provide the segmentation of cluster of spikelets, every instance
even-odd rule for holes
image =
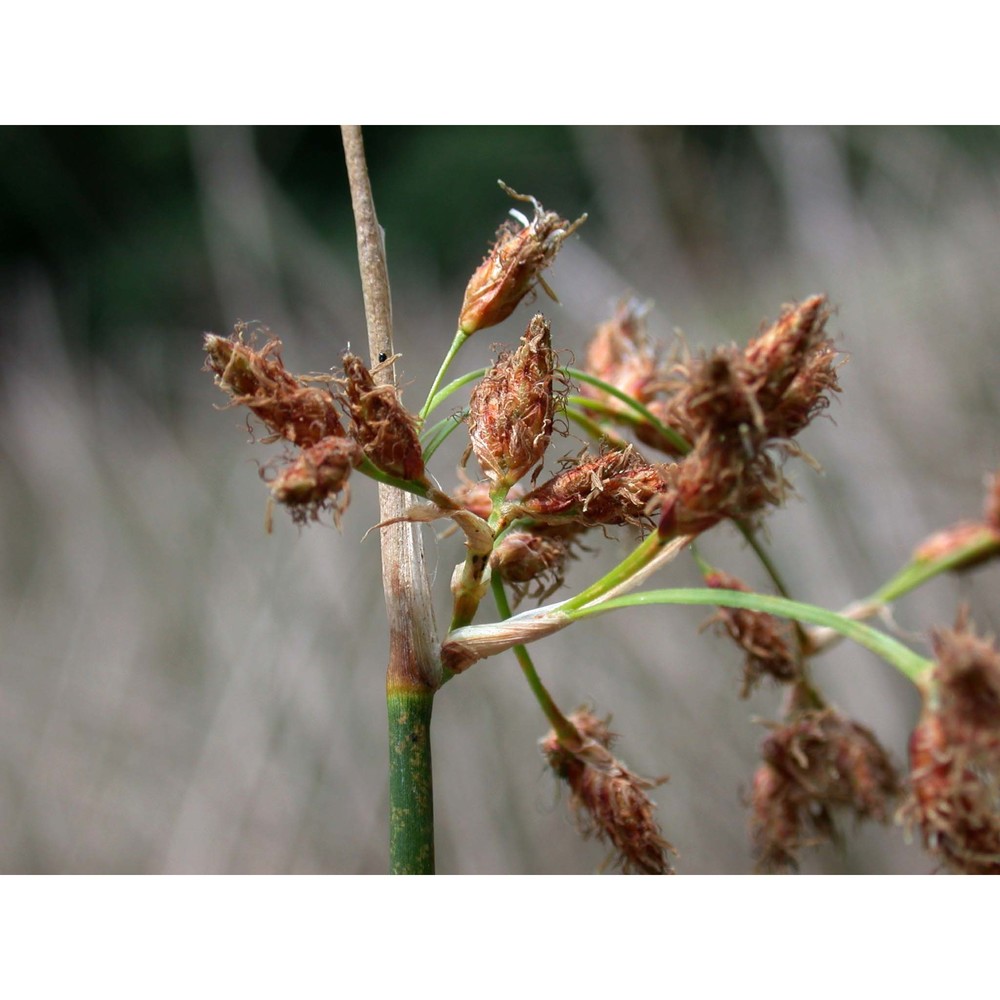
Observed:
[[[909,775],[901,781],[888,755],[869,730],[825,706],[817,690],[807,680],[802,658],[803,644],[795,645],[788,625],[767,614],[722,608],[714,618],[746,654],[745,691],[765,675],[790,686],[785,721],[769,725],[751,792],[751,839],[762,871],[797,869],[801,849],[838,839],[834,815],[839,812],[859,820],[887,821],[891,816],[918,830],[925,846],[951,871],[976,874],[1000,874],[1000,653],[993,638],[975,636],[963,610],[954,628],[933,631],[934,667],[921,686],[923,709],[909,743]],[[1000,477],[990,480],[982,521],[965,521],[932,535],[914,552],[917,562],[955,555],[953,569],[964,570],[1000,553]],[[745,590],[739,582],[720,574],[710,585]]]
[[[790,305],[746,347],[726,346],[705,353],[667,352],[646,335],[643,309],[627,301],[596,332],[587,349],[585,370],[603,386],[583,385],[585,417],[602,438],[599,450],[561,459],[561,469],[539,483],[568,393],[552,347],[550,322],[541,314],[533,315],[516,349],[501,354],[472,392],[466,424],[483,480],[463,480],[448,494],[433,485],[425,470],[420,420],[405,408],[394,385],[379,385],[360,357],[345,354],[342,377],[295,377],[284,368],[277,339],[256,347],[243,324],[228,338],[206,335],[207,366],[235,405],[245,405],[289,451],[264,469],[273,503],[285,505],[299,524],[328,511],[338,523],[348,503],[348,480],[355,469],[410,490],[431,503],[410,509],[414,521],[452,516],[467,533],[468,558],[453,578],[457,621],[471,621],[484,590],[485,573],[497,574],[520,596],[546,597],[562,584],[566,564],[589,531],[621,525],[655,528],[663,538],[690,539],[728,519],[745,529],[788,493],[782,465],[788,456],[803,455],[794,439],[839,391],[837,354],[825,330],[830,313],[824,296]],[[744,697],[764,676],[789,687],[784,721],[770,726],[751,794],[751,836],[762,870],[794,868],[801,848],[835,837],[834,812],[885,821],[902,784],[872,733],[826,706],[804,670],[809,643],[802,631],[768,614],[722,608],[712,620],[745,652]],[[1000,871],[1000,654],[960,626],[934,635],[938,662],[911,745],[911,789],[905,811],[931,849],[958,871]],[[611,754],[612,736],[606,722],[581,709],[544,738],[541,750],[556,775],[567,784],[581,830],[607,843],[625,872],[670,873],[672,848],[659,831],[647,791],[661,782],[639,777]],[[534,218],[506,223],[468,285],[457,325],[464,337],[502,322],[538,285],[548,290],[540,274],[578,225],[507,189],[534,206]],[[957,526],[925,542],[926,559],[982,538],[988,555],[1000,549],[1000,478],[993,483],[984,522]],[[711,588],[748,590],[739,580],[713,569],[705,577]]]
[[[786,307],[778,319],[745,347],[719,347],[706,354],[664,362],[663,351],[646,336],[641,310],[633,303],[623,303],[614,319],[599,328],[587,352],[587,370],[643,406],[656,421],[635,421],[635,412],[615,396],[585,387],[601,413],[632,424],[640,441],[646,446],[678,457],[677,461],[661,468],[665,487],[661,492],[666,525],[676,534],[696,534],[726,519],[747,521],[769,504],[781,502],[787,489],[780,465],[788,454],[802,454],[793,440],[829,402],[831,392],[837,392],[837,354],[824,329],[830,314],[824,296],[814,296],[799,304]]]
[[[415,418],[404,408],[394,387],[376,385],[370,371],[358,357],[348,354],[343,357],[343,379],[322,379],[295,376],[288,372],[280,356],[281,341],[270,339],[258,350],[243,323],[238,325],[229,339],[207,333],[204,346],[208,358],[206,367],[215,373],[217,384],[231,396],[231,405],[246,405],[271,433],[265,441],[283,440],[296,448],[277,463],[266,466],[261,474],[268,479],[272,500],[287,507],[297,523],[318,519],[321,511],[330,511],[338,522],[349,501],[348,482],[351,472],[367,460],[385,473],[428,487]]]
[[[926,688],[922,713],[910,738],[908,779],[902,783],[885,751],[870,731],[829,708],[794,707],[784,723],[773,725],[761,748],[763,761],[755,774],[751,795],[751,839],[762,871],[795,869],[802,849],[838,838],[833,814],[843,812],[857,820],[887,821],[892,815],[918,830],[924,844],[951,871],[974,874],[1000,874],[1000,655],[993,640],[975,636],[963,614],[954,628],[934,631],[935,664]],[[894,804],[905,789],[902,806],[895,811]]]
[[[975,636],[963,614],[954,629],[937,629],[933,635],[935,665],[921,715],[910,739],[910,793],[901,815],[918,827],[926,847],[940,856],[944,863],[953,870],[975,874],[1000,874],[1000,657],[994,641]]]
[[[650,423],[607,405],[597,414],[608,432],[602,450],[563,460],[561,470],[537,485],[567,390],[552,347],[550,324],[541,313],[532,317],[517,349],[501,355],[472,392],[467,421],[471,448],[482,470],[483,482],[461,484],[448,496],[433,488],[425,472],[417,418],[406,410],[395,387],[377,384],[360,357],[345,355],[342,378],[295,377],[284,368],[276,339],[257,348],[241,324],[229,338],[206,336],[207,365],[235,405],[246,405],[275,439],[291,446],[284,458],[265,468],[273,502],[286,506],[300,523],[330,511],[337,521],[347,506],[349,476],[359,467],[408,484],[446,515],[461,508],[480,522],[479,535],[487,537],[488,565],[518,594],[547,595],[562,582],[564,567],[584,532],[616,525],[650,525],[658,515],[662,532],[694,535],[725,518],[748,517],[784,495],[779,460],[792,450],[790,439],[826,401],[825,392],[836,388],[834,352],[823,331],[827,313],[822,297],[786,309],[777,323],[743,351],[734,348],[668,365],[646,339],[640,316],[625,309],[598,331],[588,352],[588,371],[648,406]],[[666,872],[669,847],[658,832],[646,791],[655,784],[632,773],[610,754],[611,736],[603,722],[579,713],[562,744],[553,734],[545,742],[545,754],[558,774],[569,783],[577,810],[590,817],[588,828],[613,845],[625,870]],[[534,219],[502,226],[491,250],[468,284],[458,326],[465,336],[501,322],[541,280],[541,273],[576,226],[533,202]],[[633,445],[611,448],[610,422],[628,417],[640,443],[667,453],[668,461],[647,460]],[[465,575],[473,611],[486,558]]]
[[[751,839],[762,871],[794,869],[801,849],[835,839],[834,810],[849,812],[856,820],[873,819],[884,823],[892,814],[892,803],[899,790],[898,776],[885,750],[868,729],[846,718],[831,708],[795,710],[784,724],[773,725],[761,748],[763,761],[754,776],[752,792]]]

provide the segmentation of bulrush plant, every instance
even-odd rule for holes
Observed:
[[[566,712],[555,703],[535,668],[528,646],[586,619],[627,607],[688,603],[716,609],[709,622],[745,656],[743,696],[762,683],[784,691],[777,719],[767,724],[756,774],[748,761],[748,831],[761,871],[795,870],[804,850],[837,837],[845,819],[899,822],[918,834],[941,867],[959,872],[1000,872],[1000,654],[993,640],[976,636],[963,614],[954,628],[931,631],[931,659],[867,623],[900,597],[945,571],[964,571],[1000,553],[1000,478],[991,482],[982,521],[963,522],[921,543],[903,569],[870,596],[836,612],[792,599],[758,534],[762,521],[789,496],[784,464],[805,457],[797,438],[838,391],[840,356],[827,331],[831,310],[822,294],[788,305],[750,342],[700,353],[658,346],[645,331],[645,308],[627,300],[595,332],[580,370],[563,365],[553,346],[558,320],[521,304],[548,288],[542,273],[586,217],[570,221],[504,186],[506,194],[533,207],[531,220],[515,210],[471,279],[460,309],[457,332],[420,410],[407,410],[396,384],[386,265],[358,128],[344,128],[372,362],[347,353],[338,374],[324,379],[291,375],[283,364],[278,341],[238,325],[230,337],[206,335],[207,366],[234,406],[246,406],[286,453],[263,467],[272,505],[286,508],[297,523],[345,516],[351,476],[364,475],[380,483],[379,524],[390,650],[387,676],[390,788],[389,847],[393,873],[433,873],[434,839],[430,720],[434,696],[481,660],[511,650],[549,726],[540,748],[583,833],[606,844],[610,862],[626,873],[671,874],[678,856],[660,828],[650,793],[666,779],[640,777],[614,755],[609,719],[586,707]],[[843,637],[872,651],[916,686],[924,706],[911,740],[909,778],[901,778],[874,733],[830,705],[813,677],[812,660]],[[453,572],[449,628],[439,631],[423,561],[420,524],[450,517],[466,547]],[[773,583],[775,594],[756,593],[723,569],[708,565],[697,548],[698,537],[725,522],[742,533]],[[512,614],[512,606],[526,599],[547,600],[564,586],[566,563],[601,546],[609,534],[636,538],[628,553],[611,571],[565,599]],[[507,320],[523,334],[491,367],[444,381],[467,338]],[[431,474],[429,464],[443,440],[464,427],[477,473]],[[703,588],[649,589],[649,579],[686,552],[706,580]],[[482,612],[490,594],[497,613]]]

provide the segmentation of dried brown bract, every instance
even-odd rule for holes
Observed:
[[[521,195],[501,184],[505,191],[514,199],[530,202],[534,208],[534,218],[524,226],[510,219],[498,229],[493,247],[469,281],[459,319],[459,329],[467,335],[498,324],[511,315],[518,304],[541,280],[541,272],[551,263],[562,244],[586,219],[584,215],[571,224],[554,212],[546,212],[533,197]]]
[[[734,608],[720,608],[702,627],[717,623],[746,654],[741,697],[746,698],[763,677],[768,676],[781,683],[793,682],[801,673],[794,651],[795,647],[794,627],[788,622],[766,613]],[[706,576],[705,581],[709,588],[750,592],[750,588],[737,578],[721,571],[714,571]]]
[[[1000,655],[993,641],[975,636],[963,614],[954,629],[940,629],[932,635],[936,662],[920,719],[910,740],[910,795],[901,816],[919,827],[925,845],[955,871],[973,874],[1000,874]]]
[[[509,489],[542,461],[551,437],[557,400],[554,383],[555,366],[549,324],[540,313],[531,319],[517,352],[502,355],[475,388],[471,396],[468,421],[471,444],[484,473],[499,489]]]
[[[343,437],[344,431],[337,412],[335,398],[329,390],[304,383],[287,371],[280,357],[281,341],[271,338],[259,352],[245,342],[246,327],[238,323],[234,333],[229,339],[206,333],[204,347],[208,355],[206,368],[215,373],[217,384],[231,396],[233,405],[245,405],[261,420],[276,439],[282,438],[302,447],[308,447],[329,436]]]
[[[873,819],[883,822],[888,818],[891,800],[898,794],[898,779],[887,754],[869,730],[830,709],[805,711],[786,724],[774,727],[762,744],[763,761],[754,778],[751,800],[751,838],[761,871],[794,869],[799,850],[836,838],[833,809],[848,809],[858,820]]]
[[[650,503],[670,488],[663,467],[646,463],[632,447],[622,450],[609,452],[595,458],[585,456],[578,462],[518,500],[505,506],[505,517],[508,522],[519,516],[529,517],[546,524],[571,521],[587,527],[602,525],[639,524],[648,523]]]
[[[568,748],[552,730],[541,742],[541,749],[552,769],[571,789],[570,805],[574,810],[581,833],[586,837],[593,835],[614,848],[617,862],[624,874],[674,874],[667,856],[676,852],[663,837],[654,817],[655,806],[646,792],[664,782],[665,778],[651,780],[635,775],[609,752],[615,738],[608,728],[607,722],[584,710],[579,710],[569,718],[580,736],[580,743]]]
[[[382,471],[398,478],[429,485],[426,475],[416,420],[403,406],[397,389],[391,385],[376,386],[369,370],[358,356],[347,353],[343,359],[346,392],[352,435],[360,445],[365,455]]]

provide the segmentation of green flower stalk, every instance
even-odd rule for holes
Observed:
[[[517,644],[529,644],[565,628],[577,621],[625,607],[678,604],[740,608],[779,616],[801,622],[829,627],[868,649],[896,668],[922,690],[927,684],[931,663],[891,637],[868,626],[826,609],[781,597],[739,591],[686,588],[658,590],[626,594],[616,593],[607,585],[605,595],[579,607],[576,599],[522,613],[502,623],[464,627],[451,632],[442,648],[442,654],[451,669],[458,672],[480,659],[495,655]]]

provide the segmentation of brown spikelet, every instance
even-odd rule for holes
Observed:
[[[204,347],[208,355],[206,368],[215,373],[217,384],[231,396],[232,405],[245,405],[261,420],[276,439],[282,438],[302,447],[308,447],[327,437],[344,435],[344,430],[337,413],[335,398],[328,389],[304,383],[287,371],[280,357],[281,341],[271,338],[260,351],[245,342],[246,326],[238,323],[234,333],[229,339],[206,333]]]
[[[584,456],[580,461],[505,508],[509,521],[518,516],[526,516],[547,524],[570,521],[589,527],[600,525],[641,524],[649,521],[648,508],[651,502],[669,489],[663,467],[646,463],[632,447],[622,450],[608,452],[596,458]]]
[[[923,540],[915,549],[913,555],[914,560],[926,562],[952,557],[956,560],[948,567],[954,572],[960,572],[972,568],[1000,555],[1000,529],[987,523],[973,522],[960,522],[950,527],[934,533]],[[962,552],[970,549],[974,550],[964,557],[960,557]]]
[[[836,375],[836,354],[825,334],[825,324],[830,315],[825,296],[815,295],[798,304],[785,306],[777,321],[762,334],[747,345],[742,358],[741,377],[753,400],[752,404],[770,437],[791,438],[803,428],[817,411],[827,405],[826,392],[839,391]]]
[[[925,845],[955,871],[973,874],[1000,874],[1000,656],[993,641],[975,636],[963,613],[954,629],[940,629],[933,634],[935,665],[923,712],[910,740],[910,796],[900,815],[919,828]]]
[[[544,600],[563,584],[565,567],[571,555],[571,537],[558,532],[546,531],[545,525],[532,530],[507,532],[495,547],[490,558],[490,567],[507,583],[513,586],[517,603],[526,596]]]
[[[764,677],[768,676],[781,683],[790,683],[800,675],[800,668],[794,653],[795,645],[793,626],[788,622],[766,613],[734,608],[720,608],[702,627],[718,624],[746,654],[741,697],[746,698]],[[713,571],[705,576],[706,585],[711,588],[750,592],[750,588],[737,578],[721,571]]]
[[[498,231],[492,248],[468,283],[459,319],[459,329],[467,335],[498,324],[511,315],[518,304],[539,282],[541,273],[551,263],[563,242],[586,220],[586,214],[571,224],[555,213],[545,211],[533,197],[520,195],[501,184],[510,196],[518,200],[530,202],[534,208],[534,217],[525,227],[509,219]]]
[[[675,874],[667,856],[677,853],[663,837],[654,817],[655,804],[648,798],[647,790],[663,783],[666,779],[651,780],[636,775],[610,753],[614,738],[606,722],[582,708],[568,718],[580,736],[579,744],[569,749],[552,730],[541,742],[541,750],[557,776],[570,786],[571,802],[580,829],[585,837],[594,836],[613,847],[617,864],[625,874]]]
[[[296,522],[303,523],[308,520],[316,520],[323,509],[332,510],[337,525],[349,502],[348,479],[351,472],[362,458],[361,448],[352,439],[340,437],[329,437],[304,449],[293,459],[282,467],[270,481],[270,489],[274,501],[287,507]]]
[[[585,371],[644,404],[650,402],[661,378],[659,352],[646,334],[644,317],[647,307],[632,298],[620,301],[613,317],[599,327],[588,344],[584,367]],[[584,395],[600,401],[613,410],[620,410],[626,407],[621,400],[584,382],[581,388]]]
[[[468,421],[471,444],[485,475],[499,487],[508,489],[531,471],[543,458],[552,433],[556,401],[554,386],[554,363],[549,324],[540,313],[532,318],[516,353],[502,355],[479,383],[471,396]]]
[[[763,762],[754,777],[751,801],[750,836],[761,871],[794,869],[800,849],[835,839],[834,810],[847,810],[858,820],[871,819],[883,822],[888,818],[891,800],[898,794],[898,779],[887,754],[869,730],[830,709],[804,711],[786,724],[774,726],[762,745]]]
[[[415,418],[403,406],[397,389],[391,385],[376,386],[369,370],[358,356],[347,353],[343,359],[346,396],[350,415],[352,436],[357,440],[365,455],[382,471],[399,478],[430,485],[425,476],[424,462]]]
[[[777,321],[743,350],[734,346],[716,348],[712,353],[676,364],[670,377],[672,393],[661,409],[664,419],[695,446],[679,461],[668,476],[675,497],[671,510],[675,529],[689,534],[702,531],[723,519],[749,519],[768,505],[781,502],[788,490],[780,466],[786,456],[803,453],[790,439],[801,431],[815,415],[828,405],[829,393],[838,391],[836,354],[824,332],[828,313],[824,296],[814,296],[799,305],[786,307]]]

